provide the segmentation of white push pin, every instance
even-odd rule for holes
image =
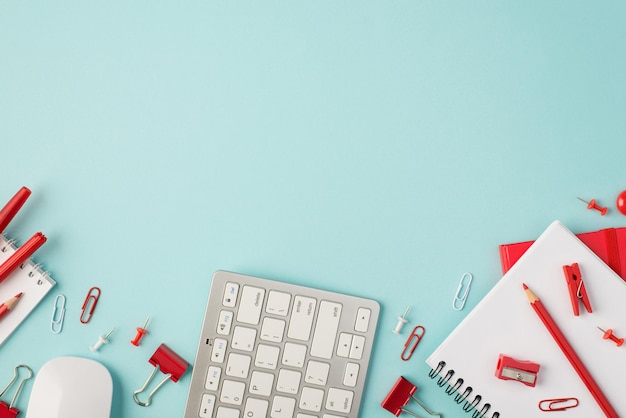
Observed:
[[[398,317],[398,322],[396,326],[392,331],[392,332],[399,335],[404,324],[408,322],[406,318],[412,306],[408,306],[405,311],[403,315]]]
[[[108,339],[116,329],[115,327],[105,336],[99,336],[98,339],[97,343],[92,346],[90,346],[90,350],[93,352],[97,352],[102,345],[107,344],[108,344],[109,340]]]

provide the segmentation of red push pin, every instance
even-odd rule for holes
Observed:
[[[602,216],[606,215],[608,209],[607,207],[603,207],[598,205],[595,199],[590,200],[592,201],[587,201],[579,197],[578,198],[579,200],[585,203],[587,203],[587,209],[594,209],[600,212]]]
[[[626,215],[626,190],[623,190],[617,197],[616,204],[618,211],[624,215]]]
[[[131,339],[131,344],[135,346],[139,346],[139,342],[144,335],[148,333],[146,329],[150,318],[149,315],[143,327],[137,327],[137,333],[134,339],[132,341]]]
[[[616,337],[613,333],[613,330],[609,328],[607,331],[599,327],[597,328],[603,332],[604,332],[603,339],[610,339],[610,340],[615,342],[618,347],[624,344],[624,338],[620,338]]]

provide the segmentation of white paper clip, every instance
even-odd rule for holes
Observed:
[[[64,321],[65,309],[66,299],[63,294],[60,294],[55,297],[54,303],[51,320],[50,327],[51,332],[55,334],[59,334],[62,330]]]
[[[458,311],[462,310],[464,306],[467,299],[473,277],[471,273],[467,272],[462,275],[455,295],[452,304],[453,309]],[[465,286],[465,290],[461,296],[461,291]]]

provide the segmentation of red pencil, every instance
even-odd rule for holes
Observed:
[[[40,247],[46,242],[47,239],[40,231],[34,235],[25,243],[20,247],[7,259],[0,265],[0,283],[9,276],[11,272],[21,265],[24,262]]]
[[[550,314],[537,296],[530,290],[526,284],[522,285],[526,292],[529,302],[573,367],[604,413],[609,418],[619,418],[619,416],[610,403],[585,366],[565,337]]]
[[[28,188],[22,187],[11,199],[0,211],[0,233],[4,230],[23,205],[29,196],[30,196],[31,192]]]
[[[19,294],[5,302],[0,305],[0,318],[13,309],[14,306],[18,301],[23,294],[21,291]]]

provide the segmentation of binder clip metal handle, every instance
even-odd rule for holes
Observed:
[[[189,365],[185,360],[164,344],[161,344],[149,360],[149,363],[154,366],[154,369],[142,387],[133,393],[133,398],[136,403],[141,406],[146,407],[150,405],[153,396],[169,379],[176,383],[187,369]],[[148,394],[146,401],[139,400],[138,395],[145,391],[156,375],[158,370],[167,376]]]
[[[29,374],[19,382],[14,395],[10,403],[8,404],[0,400],[0,418],[8,417],[7,418],[18,416],[17,415],[20,411],[13,407],[22,389],[25,382],[29,379],[33,377],[33,372],[28,366],[24,365],[17,365],[14,370],[14,375],[5,388],[0,391],[0,398],[4,395],[15,382],[18,378],[19,374],[19,369],[21,368],[25,369]]]

